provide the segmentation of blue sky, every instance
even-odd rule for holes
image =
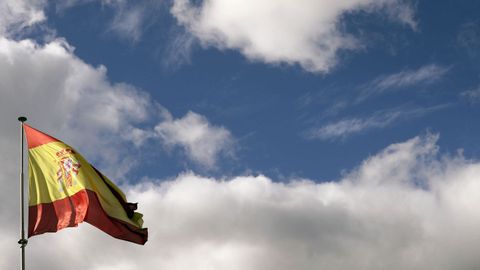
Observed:
[[[7,0],[0,2],[0,140],[0,185],[0,223],[0,270],[18,267],[17,231],[18,209],[17,187],[18,167],[18,115],[27,115],[29,124],[70,144],[123,189],[129,200],[138,202],[151,238],[144,247],[112,239],[89,225],[30,238],[27,263],[38,269],[170,269],[240,269],[263,270],[312,269],[427,270],[474,269],[479,265],[480,187],[480,125],[480,2],[472,0],[457,1],[405,0],[198,0],[77,0],[59,1],[37,0]]]
[[[452,152],[461,147],[467,156],[475,158],[480,154],[477,140],[480,130],[474,124],[478,114],[478,99],[461,94],[479,87],[478,42],[479,29],[478,4],[474,1],[453,2],[420,1],[414,5],[415,29],[378,13],[355,12],[342,15],[340,22],[342,30],[358,39],[359,49],[339,51],[336,57],[337,64],[327,71],[307,71],[297,63],[290,64],[283,62],[271,64],[249,59],[237,50],[228,48],[218,49],[211,45],[201,45],[195,37],[184,38],[185,30],[168,11],[169,3],[154,4],[153,11],[142,14],[142,24],[135,36],[112,29],[117,8],[97,2],[82,4],[59,11],[57,6],[51,4],[48,9],[48,25],[75,48],[75,54],[93,66],[104,65],[111,81],[131,84],[149,93],[152,98],[162,104],[176,117],[183,117],[189,110],[205,116],[216,125],[220,125],[230,130],[237,143],[234,160],[221,162],[215,170],[206,170],[184,162],[185,157],[175,150],[168,154],[160,153],[154,158],[159,162],[148,167],[149,177],[164,177],[173,175],[186,168],[197,170],[207,174],[222,175],[240,174],[249,171],[260,172],[277,177],[293,175],[306,178],[337,179],[341,171],[356,166],[365,158],[392,143],[399,142],[426,132],[439,133],[441,137],[439,141],[442,151]],[[314,129],[348,119],[364,120],[390,112],[407,113],[394,120],[376,119],[377,125],[363,127],[351,134],[340,134],[327,138],[311,138],[308,134]],[[418,80],[406,83],[394,82],[361,102],[355,102],[363,91],[375,91],[375,81],[404,72],[412,76],[429,66],[437,68]],[[185,48],[171,49],[178,40],[192,44]],[[150,4],[146,3],[127,3],[128,8]]]

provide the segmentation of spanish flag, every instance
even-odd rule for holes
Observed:
[[[135,212],[137,205],[126,201],[126,197],[119,188],[84,159],[81,155],[68,145],[25,124],[23,124],[28,144],[29,161],[29,214],[28,237],[49,232],[55,232],[67,227],[76,227],[80,223],[85,221],[116,238],[144,245],[147,240],[148,234],[147,228],[142,228],[142,214]]]

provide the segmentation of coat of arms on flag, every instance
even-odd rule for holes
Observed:
[[[75,177],[78,175],[81,164],[77,161],[73,155],[70,155],[75,152],[71,149],[67,148],[61,150],[56,153],[56,156],[60,158],[58,162],[59,167],[57,171],[57,181],[59,190],[62,191],[64,190],[64,186],[67,189],[77,184]]]

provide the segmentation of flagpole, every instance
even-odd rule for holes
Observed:
[[[25,270],[25,248],[28,242],[28,241],[25,237],[25,228],[24,205],[24,200],[25,202],[24,191],[24,131],[23,126],[25,121],[27,121],[27,117],[22,116],[17,119],[21,122],[20,126],[21,132],[21,165],[20,180],[21,214],[21,238],[18,242],[21,246],[21,270]]]

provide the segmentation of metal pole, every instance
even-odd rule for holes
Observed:
[[[21,130],[21,169],[20,176],[21,210],[21,238],[18,242],[21,246],[21,270],[25,270],[25,248],[28,242],[28,241],[25,237],[25,228],[24,205],[24,169],[24,132],[23,125],[27,118],[23,116],[22,116],[17,119],[21,122],[20,126]]]

